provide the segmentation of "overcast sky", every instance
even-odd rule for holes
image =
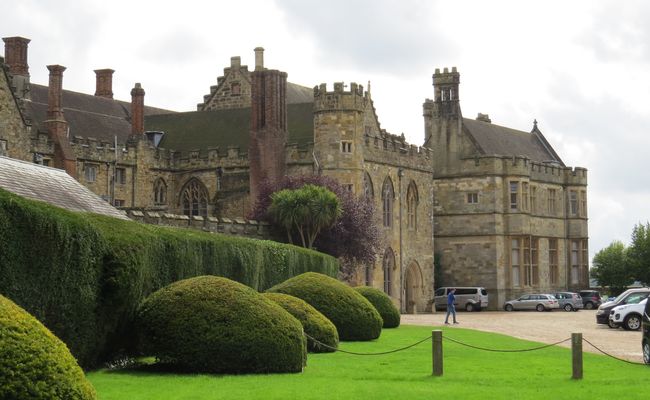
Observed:
[[[456,66],[461,75],[460,99],[464,117],[475,118],[478,112],[489,114],[493,123],[529,132],[534,120],[567,165],[589,169],[590,256],[616,239],[628,244],[634,224],[650,220],[650,178],[648,160],[650,145],[650,13],[650,3],[641,1],[453,1],[321,0],[229,1],[21,0],[6,3],[0,15],[1,37],[22,36],[31,39],[29,54],[31,81],[47,85],[47,64],[66,65],[63,83],[65,89],[94,94],[96,68],[115,69],[113,90],[117,99],[130,101],[130,89],[139,81],[146,91],[145,104],[177,111],[192,111],[229,64],[231,56],[241,55],[243,64],[254,65],[254,47],[265,47],[265,67],[287,71],[291,82],[311,87],[320,83],[355,82],[372,85],[371,91],[382,127],[394,134],[404,133],[411,144],[423,144],[422,102],[433,95],[431,76],[436,68]]]

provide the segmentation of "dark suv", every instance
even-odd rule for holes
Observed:
[[[602,303],[600,295],[598,291],[592,290],[583,290],[579,292],[583,302],[584,309],[589,309],[587,310],[598,308]]]
[[[642,345],[643,359],[646,364],[650,364],[650,300],[646,304],[643,317],[642,318],[642,329],[643,333],[642,338]]]

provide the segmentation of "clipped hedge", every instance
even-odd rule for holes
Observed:
[[[367,286],[354,287],[354,289],[368,300],[375,308],[379,313],[383,320],[383,328],[397,328],[400,324],[400,313],[393,303],[389,296],[381,290]]]
[[[92,400],[96,398],[95,390],[84,374],[64,343],[55,336],[35,318],[4,296],[0,295],[0,399],[48,399]]]
[[[175,281],[199,275],[215,275],[227,277],[258,290],[263,290],[303,272],[316,271],[335,276],[339,264],[333,257],[303,248],[274,242],[235,237],[186,229],[154,226],[97,215],[71,212],[40,202],[24,199],[0,188],[0,291],[26,309],[65,342],[83,367],[92,367],[115,356],[118,352],[131,350],[134,344],[130,334],[136,310],[141,301],[152,292]]]
[[[263,295],[279,305],[293,316],[300,321],[306,334],[310,336],[307,339],[307,348],[309,352],[319,353],[324,352],[334,352],[338,346],[339,339],[337,329],[331,321],[316,309],[303,300],[293,296],[281,293],[264,293]],[[316,339],[316,342],[310,338]]]
[[[373,340],[380,336],[383,323],[380,315],[370,302],[352,288],[331,277],[318,273],[308,272],[289,279],[269,289],[268,292],[275,292],[288,294],[302,299],[322,313],[336,326],[341,341],[356,341]]]
[[[212,276],[200,276],[175,282],[151,294],[141,305],[138,314],[138,325],[144,354],[156,356],[159,361],[183,372],[234,373],[300,372],[306,363],[306,342],[300,322],[281,307],[249,287],[225,278]]]

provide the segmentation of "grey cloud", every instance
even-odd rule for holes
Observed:
[[[149,41],[142,45],[140,51],[142,56],[154,62],[180,64],[191,63],[193,59],[205,57],[210,51],[210,46],[202,37],[189,31],[178,29],[177,30],[165,33],[159,36],[154,37]]]

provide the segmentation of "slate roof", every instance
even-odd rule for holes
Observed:
[[[469,134],[477,147],[479,153],[486,155],[515,156],[521,156],[529,158],[532,161],[541,163],[546,162],[556,162],[563,166],[564,164],[557,154],[552,148],[538,129],[536,128],[531,132],[526,132],[513,129],[482,121],[465,118],[463,118],[463,123],[464,131]]]
[[[240,109],[231,109],[189,112],[163,115],[152,115],[145,117],[145,131],[161,131],[165,133],[161,140],[159,147],[184,153],[194,150],[204,151],[210,148],[219,148],[220,154],[225,154],[230,146],[238,147],[243,152],[248,152],[251,108],[242,108]],[[288,134],[288,143],[296,143],[301,146],[313,141],[313,103],[287,104]]]
[[[314,96],[314,92],[312,88],[307,87],[296,84],[287,81],[287,94],[286,92],[287,100],[287,104],[292,104],[313,102]]]
[[[115,208],[67,174],[64,170],[47,167],[28,162],[0,156],[0,188],[29,199],[41,201],[72,211],[95,213],[122,219],[128,219],[123,212]]]
[[[125,142],[131,132],[131,121],[130,117],[131,103],[66,90],[62,90],[62,101],[64,116],[70,127],[70,136],[94,137],[99,140],[113,142],[115,135],[120,143]],[[39,130],[46,132],[47,128],[41,123],[47,119],[48,97],[48,87],[43,85],[31,84],[30,96],[32,101],[26,101],[26,108],[34,126]],[[145,116],[173,112],[168,110],[145,106]]]

